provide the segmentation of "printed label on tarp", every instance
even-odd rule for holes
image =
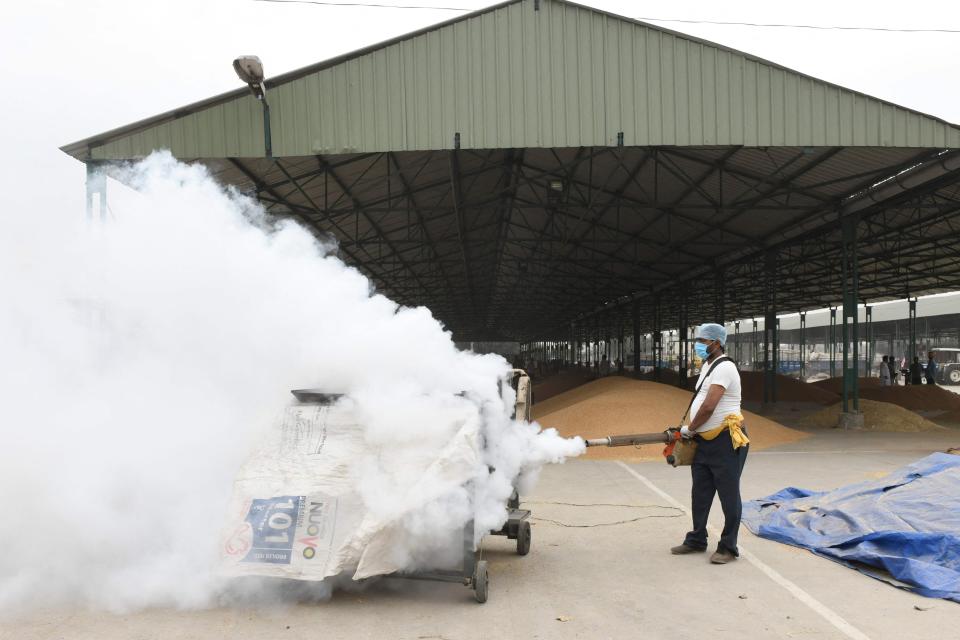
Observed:
[[[245,563],[290,565],[317,562],[325,562],[335,539],[338,499],[321,494],[315,494],[308,496],[277,496],[269,498],[256,498],[251,500],[242,524],[225,540],[224,549],[226,555]]]
[[[280,496],[267,499],[253,499],[245,520],[249,524],[252,535],[252,546],[242,561],[278,564],[290,564],[298,522],[300,518],[305,497],[301,496]]]

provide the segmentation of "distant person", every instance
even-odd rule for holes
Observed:
[[[610,372],[610,363],[607,354],[603,354],[599,369],[599,375],[602,377],[608,376]]]
[[[937,364],[934,358],[934,352],[930,351],[928,354],[928,359],[925,372],[926,379],[926,383],[932,385],[936,384],[936,380]]]
[[[741,379],[736,364],[723,353],[727,335],[723,325],[708,323],[698,327],[694,345],[696,354],[703,360],[696,393],[690,408],[691,423],[681,429],[683,437],[691,437],[698,442],[691,467],[692,481],[691,499],[693,527],[682,544],[671,548],[671,554],[678,555],[704,552],[707,548],[707,525],[709,512],[715,496],[719,497],[724,517],[724,524],[716,551],[709,560],[715,564],[725,564],[738,558],[737,539],[742,510],[740,479],[749,448],[741,412]]]
[[[914,385],[921,385],[923,382],[923,367],[919,361],[919,357],[915,356],[910,367],[910,382]]]
[[[884,354],[879,370],[880,386],[891,386],[892,382],[892,375],[893,369],[889,365],[889,357]]]
[[[885,355],[884,360],[887,364],[889,371],[889,381],[888,386],[892,385],[895,383],[897,375],[896,368],[895,360],[892,356],[888,358]]]

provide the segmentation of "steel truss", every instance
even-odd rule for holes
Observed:
[[[618,147],[393,152],[262,159],[206,160],[218,178],[258,198],[270,214],[297,219],[371,280],[376,289],[403,305],[425,305],[461,340],[563,341],[570,357],[597,350],[600,337],[616,338],[618,353],[625,353],[621,334],[636,342],[657,328],[691,326],[703,321],[753,317],[836,305],[844,300],[844,264],[856,258],[856,286],[847,291],[846,305],[960,289],[960,169],[949,170],[859,210],[854,224],[842,215],[845,208],[886,179],[946,156],[938,150],[858,149],[854,148]]]

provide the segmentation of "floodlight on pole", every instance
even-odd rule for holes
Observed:
[[[272,142],[270,124],[270,109],[266,97],[265,79],[262,62],[256,55],[238,56],[233,62],[233,67],[239,79],[248,85],[255,98],[263,104],[264,124],[264,134],[265,154],[267,158],[272,158]]]
[[[263,66],[261,60],[256,56],[239,56],[233,62],[233,67],[241,81],[247,83],[256,97],[260,99],[265,95]]]

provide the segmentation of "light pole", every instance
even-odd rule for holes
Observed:
[[[272,144],[270,124],[270,109],[266,97],[263,67],[262,63],[257,56],[240,56],[233,61],[233,67],[239,78],[248,85],[256,99],[262,103],[263,110],[265,154],[267,158],[272,158]]]

